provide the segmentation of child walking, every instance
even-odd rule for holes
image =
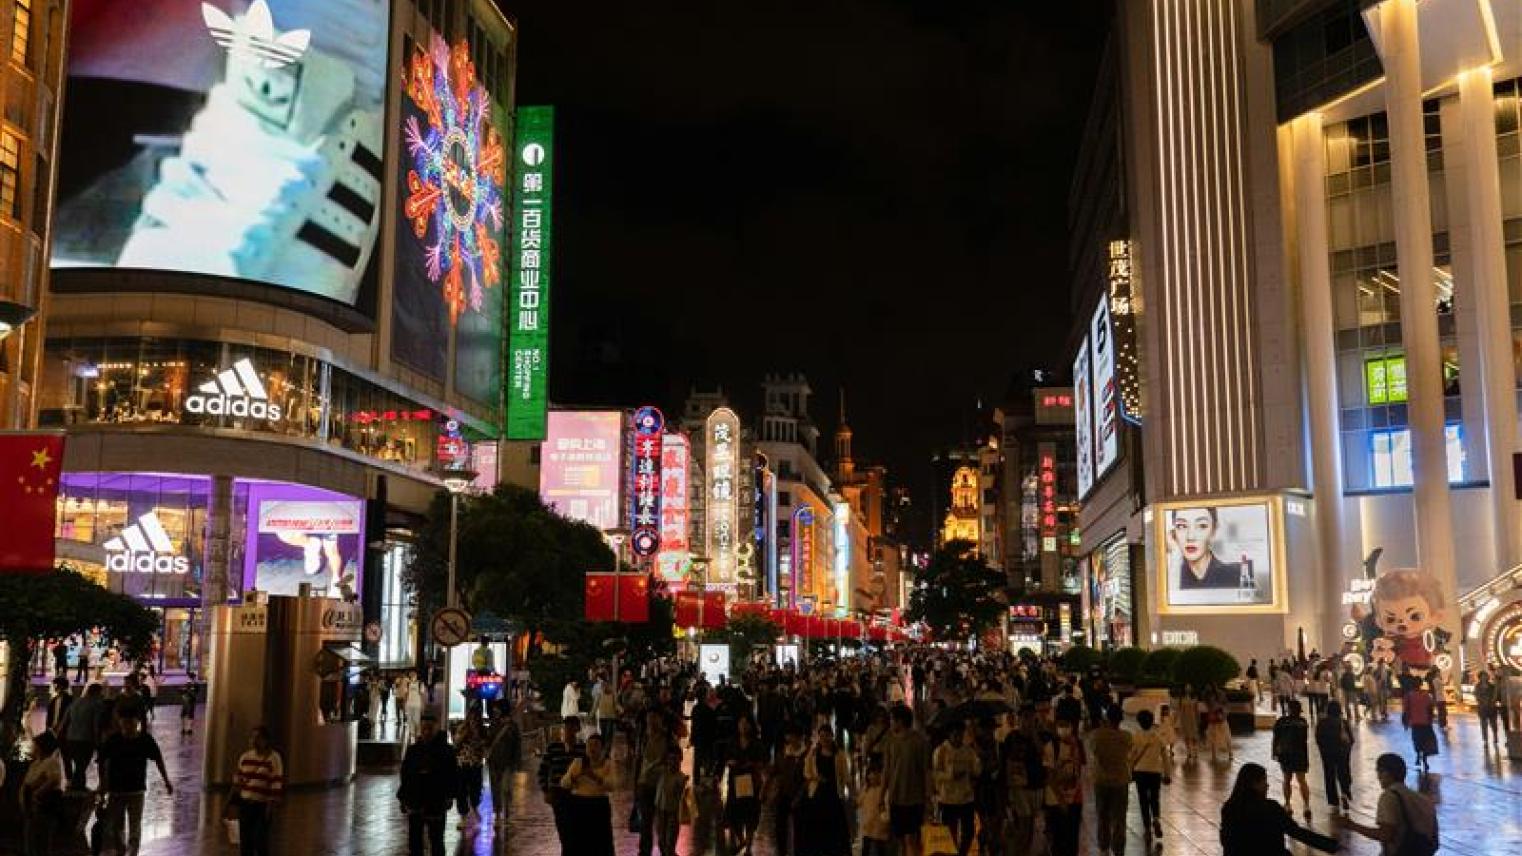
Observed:
[[[857,799],[858,821],[862,836],[860,856],[888,856],[891,837],[890,820],[884,793],[883,762],[879,757],[869,763],[866,784]]]

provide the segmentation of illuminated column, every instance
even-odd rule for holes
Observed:
[[[1513,362],[1509,296],[1503,233],[1492,74],[1488,66],[1459,74],[1459,102],[1465,151],[1463,197],[1469,222],[1470,281],[1457,283],[1459,289],[1471,289],[1477,324],[1480,359],[1478,383],[1466,384],[1466,392],[1483,391],[1486,452],[1494,528],[1496,567],[1484,574],[1485,579],[1522,562],[1519,540],[1518,503],[1513,489],[1512,456],[1517,449],[1516,369]]]
[[[1441,361],[1433,268],[1432,233],[1425,139],[1416,0],[1387,0],[1369,13],[1381,32],[1381,59],[1386,71],[1386,98],[1391,154],[1393,211],[1398,262],[1402,340],[1406,353],[1408,394],[1407,410],[1411,436],[1417,552],[1423,570],[1439,580],[1449,606],[1444,621],[1455,640],[1461,637],[1456,604],[1456,569],[1447,468]]]
[[[1290,129],[1294,158],[1294,217],[1301,292],[1301,315],[1305,344],[1307,397],[1316,521],[1321,566],[1316,576],[1318,628],[1323,651],[1336,642],[1338,594],[1341,577],[1342,489],[1335,335],[1325,188],[1325,147],[1321,114],[1312,112],[1295,119]]]
[[[208,499],[207,528],[202,573],[202,606],[199,623],[200,638],[198,642],[200,655],[199,674],[209,674],[209,639],[213,622],[213,607],[227,603],[230,592],[230,563],[231,521],[233,501],[233,478],[225,475],[212,476],[211,492]]]

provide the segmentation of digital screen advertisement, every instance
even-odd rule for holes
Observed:
[[[1091,488],[1095,475],[1094,457],[1093,424],[1089,347],[1086,339],[1081,345],[1073,367],[1074,386],[1073,403],[1075,420],[1076,460],[1079,498],[1084,497]]]
[[[502,328],[506,242],[506,151],[503,134],[507,116],[481,84],[464,40],[451,45],[436,35],[427,46],[408,44],[400,115],[399,206],[392,344],[392,358],[437,379],[444,378],[450,330],[455,336],[454,386],[462,395],[486,403],[498,402],[501,386]]]
[[[1118,460],[1118,438],[1119,416],[1112,329],[1108,302],[1101,299],[1092,318],[1089,339],[1092,362],[1091,408],[1093,408],[1095,457],[1093,465],[1095,478],[1102,476]]]
[[[384,107],[388,66],[389,4],[386,0],[157,0],[150,6],[113,0],[78,0],[72,3],[66,107],[63,116],[52,263],[54,267],[134,268],[214,275],[275,285],[361,308],[373,296],[386,134]]]
[[[601,530],[618,528],[621,517],[622,459],[622,432],[624,417],[620,411],[554,411],[548,414],[548,436],[541,448],[540,499],[564,517],[587,523]]]
[[[1282,524],[1282,507],[1278,497],[1167,503],[1154,509],[1160,581],[1159,611],[1212,613],[1242,611],[1256,612],[1283,611],[1284,598]]]
[[[248,528],[245,550],[244,589],[256,588],[274,595],[296,595],[302,582],[310,584],[314,592],[335,596],[359,592],[363,559],[364,500],[329,491],[296,485],[257,482],[249,485]]]

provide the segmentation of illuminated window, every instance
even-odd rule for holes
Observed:
[[[15,0],[14,8],[12,48],[12,56],[14,61],[24,66],[28,65],[31,18],[31,0]]]
[[[18,137],[8,131],[0,131],[0,211],[13,218],[19,217],[19,175],[20,149]]]
[[[1414,483],[1410,429],[1375,431],[1370,434],[1374,487],[1408,487]],[[1445,426],[1447,471],[1449,483],[1463,483],[1465,458],[1462,436],[1462,426],[1455,424]]]

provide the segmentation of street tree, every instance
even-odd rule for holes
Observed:
[[[149,655],[160,622],[155,614],[129,597],[105,589],[68,566],[60,566],[52,572],[0,574],[0,637],[10,646],[4,709],[0,711],[0,756],[9,756],[19,736],[28,688],[29,646],[99,628],[129,662],[136,662]]]
[[[917,577],[910,595],[908,619],[925,623],[940,641],[966,640],[998,624],[1005,608],[1005,575],[987,564],[973,543],[965,540],[954,540],[946,543],[932,556],[927,566]]]

